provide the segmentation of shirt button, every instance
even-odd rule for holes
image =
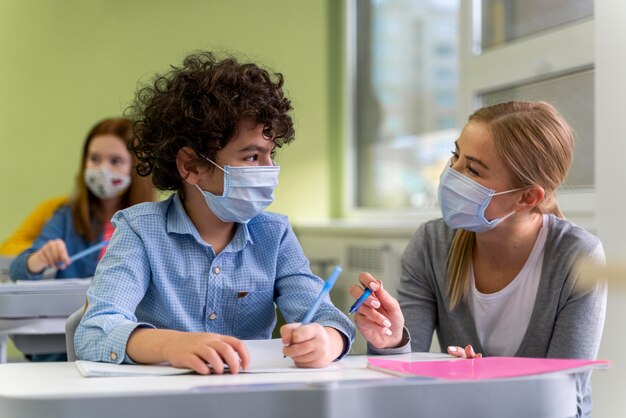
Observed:
[[[221,270],[222,269],[218,266],[215,266],[213,270],[214,274],[218,275],[219,273],[220,275]]]
[[[217,314],[214,312],[213,312],[209,315],[209,319],[211,320],[215,320],[217,318]]]
[[[118,357],[117,353],[113,352],[111,352],[110,355],[110,359],[114,361],[116,361]]]

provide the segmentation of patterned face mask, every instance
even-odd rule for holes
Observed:
[[[106,169],[85,169],[83,177],[88,189],[96,196],[101,199],[110,199],[121,195],[128,189],[131,183],[130,175],[114,173]]]

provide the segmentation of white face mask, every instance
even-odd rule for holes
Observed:
[[[478,233],[485,232],[494,228],[501,222],[516,213],[513,211],[502,217],[490,220],[485,219],[485,211],[493,196],[509,193],[524,189],[520,188],[496,193],[496,191],[483,186],[448,166],[447,166],[441,175],[438,192],[443,218],[447,225],[455,229],[459,228]]]
[[[89,190],[96,196],[101,199],[110,199],[121,195],[129,188],[131,181],[130,175],[114,173],[106,169],[85,169],[84,174],[84,180]]]
[[[224,191],[221,197],[203,190],[196,184],[196,188],[203,194],[206,202],[211,211],[224,222],[246,223],[256,216],[272,203],[274,198],[274,189],[278,184],[279,166],[232,166],[226,165],[222,168],[207,157],[201,156],[224,172]]]

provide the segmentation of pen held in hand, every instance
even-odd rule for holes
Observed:
[[[301,323],[303,325],[310,323],[319,308],[320,307],[324,297],[329,293],[342,271],[342,268],[336,265],[329,277],[324,284],[324,285],[317,298],[305,316]]]
[[[352,314],[358,310],[358,309],[372,293],[372,291],[368,288],[366,288],[363,293],[356,301],[351,307],[348,314]]]
[[[335,266],[335,267],[324,284],[321,291],[301,322],[301,325],[305,325],[310,323],[321,305],[324,298],[331,290],[342,271],[342,268],[339,266]]]
[[[71,264],[95,252],[100,250],[109,244],[109,240],[104,240],[99,243],[85,249],[76,253],[70,257]]]

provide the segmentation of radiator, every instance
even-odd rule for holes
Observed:
[[[383,281],[385,288],[395,297],[400,274],[400,261],[401,255],[415,229],[409,228],[394,231],[386,235],[378,229],[357,228],[353,229],[325,227],[315,227],[297,228],[295,230],[305,254],[309,259],[312,272],[326,280],[335,265],[340,265],[344,269],[331,292],[331,298],[334,304],[346,314],[355,300],[347,293],[350,286],[359,284],[358,277],[361,272],[367,272],[371,274],[377,279]],[[363,354],[367,351],[365,341],[357,332],[357,338],[351,352],[353,354]]]

